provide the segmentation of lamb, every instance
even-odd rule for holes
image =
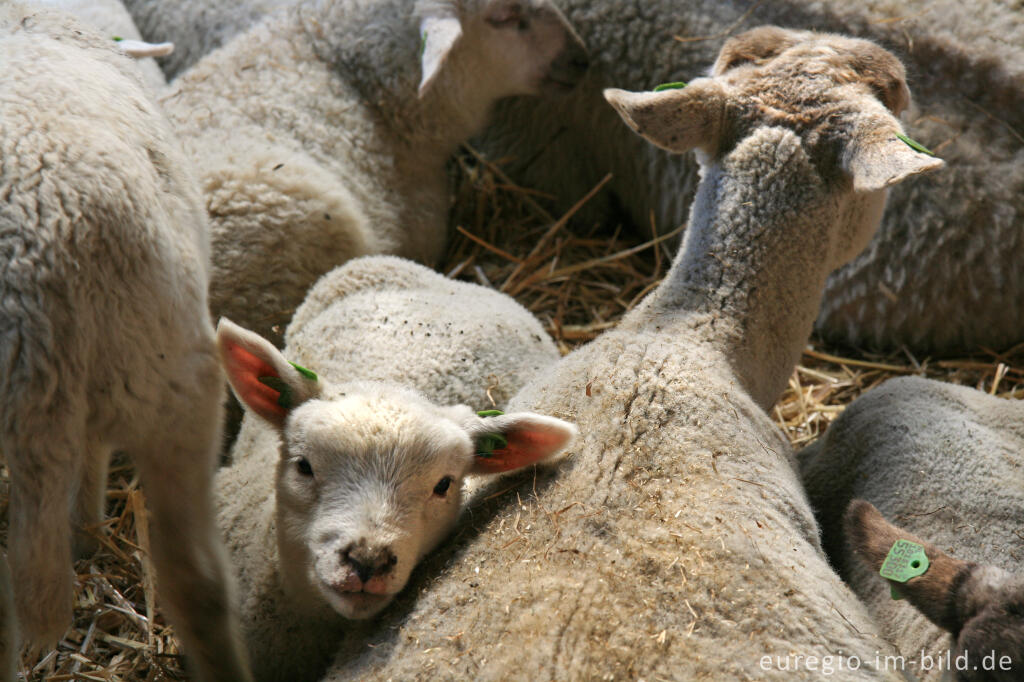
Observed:
[[[784,388],[813,324],[825,275],[865,246],[879,223],[887,186],[943,164],[905,144],[892,109],[907,95],[902,66],[891,54],[869,42],[832,35],[764,27],[726,41],[710,77],[694,79],[685,88],[643,93],[609,90],[606,97],[629,125],[649,140],[677,154],[695,147],[703,170],[685,241],[665,281],[618,325],[532,380],[511,399],[508,410],[528,409],[574,422],[583,434],[561,467],[507,495],[517,500],[473,521],[485,526],[461,548],[468,560],[444,566],[414,603],[399,599],[373,635],[344,643],[326,680],[439,678],[510,679],[749,679],[806,677],[842,670],[842,679],[898,679],[876,663],[875,654],[887,648],[865,610],[829,567],[819,544],[817,525],[796,474],[790,446],[765,412]],[[753,63],[734,59],[754,48],[761,56]]]
[[[142,38],[131,17],[121,0],[31,0],[33,5],[55,9],[72,14],[108,39],[118,38],[122,48],[129,47],[133,49],[125,50],[132,56],[140,57],[136,62],[142,72],[146,83],[156,93],[166,87],[166,79],[152,56],[140,53],[142,46],[147,44],[141,42]],[[161,53],[169,54],[165,39],[156,38],[163,46]],[[153,45],[151,49],[159,46]]]
[[[99,36],[69,15],[12,3],[0,8],[0,260],[4,265],[0,281],[0,446],[11,474],[7,553],[14,593],[0,580],[3,621],[14,608],[23,635],[36,646],[55,645],[72,620],[72,544],[79,553],[94,545],[90,532],[103,518],[109,455],[114,448],[133,455],[149,502],[152,553],[164,606],[201,680],[250,680],[233,610],[224,550],[217,538],[210,490],[218,440],[223,380],[207,310],[208,234],[197,181],[134,65],[107,36]],[[17,638],[13,628],[5,628],[0,644],[7,657],[0,670],[9,680]]]
[[[289,328],[284,356],[260,336],[222,319],[218,327],[218,342],[234,391],[250,411],[232,453],[232,465],[217,475],[219,521],[239,573],[242,610],[257,680],[317,680],[354,619],[366,619],[382,609],[404,587],[414,566],[449,532],[459,512],[465,477],[521,468],[559,452],[576,431],[569,423],[528,412],[482,417],[474,410],[503,404],[527,379],[557,361],[558,351],[535,318],[507,296],[476,285],[452,281],[411,262],[388,256],[357,259],[329,273],[312,289]],[[309,369],[294,369],[286,357]]]
[[[918,102],[909,111],[909,136],[937,149],[950,163],[950,172],[894,189],[880,231],[865,252],[830,277],[816,329],[833,342],[946,353],[986,347],[1002,349],[1024,340],[1024,315],[1009,314],[1024,296],[1024,273],[1016,257],[1024,248],[1024,149],[1024,19],[1012,3],[989,1],[966,5],[950,0],[920,0],[721,2],[714,0],[623,2],[604,0],[561,0],[559,5],[589,47],[593,67],[578,89],[562,99],[541,102],[512,100],[499,106],[480,146],[493,157],[514,160],[507,170],[518,183],[557,195],[565,208],[610,173],[615,177],[579,214],[581,223],[616,222],[650,231],[652,211],[660,234],[683,224],[698,179],[696,163],[640,144],[601,103],[601,88],[625,84],[642,87],[688,78],[713,61],[716,42],[705,37],[728,35],[746,22],[840,31],[899,47],[899,55],[908,63]]]
[[[921,680],[938,680],[948,658],[955,663],[966,648],[971,670],[955,671],[960,679],[1020,679],[1024,658],[1024,619],[1020,617],[1024,596],[1024,580],[1017,567],[1024,543],[1019,531],[1024,506],[1024,402],[998,398],[967,387],[910,377],[891,380],[855,401],[831,426],[824,436],[799,454],[801,470],[823,531],[824,544],[834,564],[906,659],[907,669],[916,672]],[[888,585],[876,572],[897,537],[924,545],[931,565],[926,574],[896,587],[909,603],[891,600]],[[1012,658],[1011,668],[976,677],[973,670],[991,652]],[[898,529],[885,521],[882,515],[903,525]],[[939,547],[962,558],[949,557]],[[953,649],[947,630],[954,634]]]
[[[164,102],[200,169],[213,231],[212,310],[280,344],[282,330],[316,278],[354,256],[385,252],[433,264],[444,250],[449,195],[445,163],[460,143],[481,128],[493,103],[503,96],[567,89],[579,79],[586,64],[581,44],[548,0],[421,0],[323,0],[267,20],[201,62],[177,80]]]
[[[298,0],[174,0],[124,0],[126,6],[146,39],[156,41],[171,40],[175,45],[174,53],[160,63],[167,80],[173,79],[204,56],[227,42],[278,9],[295,5]]]

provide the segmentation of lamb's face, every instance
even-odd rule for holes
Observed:
[[[475,62],[484,66],[479,73],[501,88],[502,96],[566,91],[574,87],[584,76],[589,62],[582,42],[561,13],[549,0],[478,0],[467,3],[467,30],[468,54],[472,54]]]
[[[448,533],[458,515],[463,480],[473,461],[473,444],[467,432],[432,406],[405,394],[354,393],[329,399],[309,401],[296,410],[285,430],[277,476],[279,532],[300,543],[307,563],[305,577],[313,593],[318,592],[339,614],[352,619],[368,618],[388,604],[405,585],[415,564]]]

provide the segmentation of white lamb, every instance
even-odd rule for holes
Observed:
[[[1018,564],[1024,548],[1024,402],[997,398],[973,389],[917,378],[902,378],[889,381],[851,404],[818,442],[799,453],[801,470],[823,531],[823,543],[837,569],[866,604],[888,639],[897,645],[908,669],[922,680],[938,680],[951,666],[958,680],[1020,680],[1024,669],[1024,577]],[[877,573],[896,539],[906,539],[923,545],[931,564],[925,574],[894,586],[907,601],[893,601],[888,583]],[[995,663],[986,669],[986,655]],[[882,515],[902,526],[888,524]]]
[[[10,3],[0,8],[0,305],[0,446],[11,476],[7,556],[13,577],[13,605],[23,633],[34,645],[55,645],[72,621],[72,527],[78,550],[91,546],[89,531],[103,518],[109,454],[116,448],[133,455],[150,505],[153,560],[159,573],[160,596],[200,680],[247,680],[249,676],[231,600],[224,551],[217,538],[210,490],[219,432],[223,380],[207,310],[208,232],[197,183],[170,128],[147,93],[138,70],[108,37],[98,35],[69,15]],[[13,656],[15,637],[8,630],[0,649]],[[9,615],[10,591],[2,589],[3,615]],[[11,672],[9,657],[0,672]]]
[[[684,223],[698,177],[694,161],[642,146],[623,131],[616,116],[602,106],[601,89],[610,86],[642,88],[693,77],[713,61],[718,37],[761,23],[839,31],[891,45],[908,65],[917,101],[906,118],[910,136],[937,149],[950,164],[949,172],[894,189],[881,228],[866,250],[828,279],[818,328],[832,339],[854,343],[951,351],[983,345],[1000,349],[1024,340],[1024,315],[1013,314],[1024,295],[1024,270],[1018,263],[1024,240],[1024,19],[1019,3],[989,0],[966,4],[957,0],[780,0],[771,2],[704,0],[557,0],[560,7],[588,45],[593,62],[587,79],[569,96],[545,102],[512,101],[497,108],[485,148],[493,157],[512,160],[509,172],[523,184],[558,196],[565,208],[610,173],[615,177],[579,214],[582,221],[617,221],[648,231],[652,213],[662,234]]]
[[[323,0],[274,16],[206,58],[177,80],[164,102],[200,169],[213,231],[211,305],[215,316],[226,316],[280,344],[280,333],[316,278],[352,257],[373,253],[390,253],[432,264],[444,249],[449,198],[446,162],[461,142],[481,129],[494,102],[504,96],[567,88],[580,78],[586,63],[580,42],[548,0]]]
[[[576,430],[568,423],[528,412],[482,417],[475,410],[503,404],[526,380],[558,360],[556,348],[532,315],[505,295],[474,285],[449,280],[421,266],[392,256],[358,259],[324,277],[312,290],[291,324],[284,355],[257,335],[222,319],[217,338],[233,389],[250,411],[232,453],[232,465],[218,474],[219,520],[239,575],[242,613],[258,680],[312,680],[321,675],[344,632],[354,627],[348,619],[366,619],[381,610],[405,585],[414,566],[450,531],[459,513],[465,476],[518,469],[560,451]],[[285,357],[317,373],[293,367]]]
[[[902,142],[899,122],[874,93],[878,82],[891,82],[906,93],[902,66],[891,54],[866,41],[766,27],[727,40],[710,78],[693,79],[687,87],[653,93],[607,92],[607,98],[634,130],[677,154],[696,147],[703,172],[682,251],[664,282],[618,326],[527,384],[510,402],[510,409],[532,409],[576,422],[583,436],[553,476],[519,487],[515,504],[502,506],[463,550],[469,559],[447,566],[407,612],[383,623],[377,639],[352,641],[342,651],[327,679],[471,678],[476,679],[784,679],[817,677],[827,666],[847,679],[897,679],[876,665],[875,653],[886,648],[867,612],[829,567],[786,440],[765,412],[782,391],[811,329],[826,274],[861,250],[878,226],[888,185],[942,164]],[[755,48],[760,59],[738,64],[733,57]]]

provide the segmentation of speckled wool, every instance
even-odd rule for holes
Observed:
[[[450,280],[422,266],[393,256],[359,258],[329,273],[314,286],[289,327],[285,355],[335,385],[361,381],[386,382],[412,388],[436,405],[467,404],[478,410],[501,406],[530,378],[554,364],[559,354],[538,320],[508,296],[480,286]],[[281,458],[278,434],[263,421],[248,413],[232,453],[232,465],[217,474],[218,519],[238,573],[242,611],[257,680],[314,680],[324,669],[343,634],[365,627],[343,619],[318,597],[313,607],[299,603],[311,597],[283,592],[275,509],[275,477]]]
[[[871,502],[888,520],[958,558],[1019,573],[1018,559],[1024,551],[1020,530],[1024,509],[1024,403],[997,398],[967,387],[910,377],[891,380],[852,403],[820,440],[799,453],[800,470],[822,528],[823,544],[833,563],[868,608],[887,636],[909,660],[921,661],[922,652],[936,660],[953,646],[949,634],[931,623],[907,601],[893,601],[887,583],[851,553],[843,529],[844,512],[855,497]],[[942,671],[935,669],[916,673],[921,680],[939,680]]]
[[[813,323],[826,274],[865,246],[877,226],[887,184],[941,165],[898,141],[899,124],[884,104],[905,91],[901,66],[890,54],[868,42],[770,27],[734,37],[722,48],[714,77],[692,81],[686,88],[658,93],[605,92],[626,123],[656,144],[680,152],[696,146],[703,173],[682,251],[663,283],[612,331],[566,357],[517,393],[509,408],[533,409],[578,423],[582,437],[562,466],[507,493],[486,491],[481,498],[497,497],[465,526],[457,563],[440,556],[426,566],[420,594],[400,601],[372,636],[348,641],[325,680],[459,678],[516,680],[611,679],[810,679],[819,676],[823,659],[833,666],[857,656],[860,670],[843,669],[842,679],[900,679],[874,662],[875,652],[891,652],[865,610],[827,565],[787,441],[765,412],[782,391]],[[873,86],[893,85],[878,101]]]
[[[0,447],[10,471],[11,486],[7,556],[13,577],[14,600],[23,634],[37,646],[55,645],[72,620],[72,528],[100,525],[105,507],[109,456],[115,449],[131,455],[139,471],[149,511],[152,554],[165,612],[202,680],[245,680],[249,677],[233,611],[225,556],[215,529],[210,487],[219,436],[223,383],[207,308],[208,229],[196,178],[134,64],[108,39],[66,14],[10,3],[0,7],[0,363]],[[90,534],[78,532],[73,541],[79,554],[90,547]]]
[[[485,147],[495,158],[511,159],[509,170],[520,183],[558,196],[564,209],[579,199],[611,171],[610,185],[582,209],[581,221],[622,221],[649,231],[652,210],[661,234],[685,222],[698,170],[690,158],[673,157],[646,145],[622,129],[613,113],[601,106],[601,88],[615,87],[639,90],[670,81],[688,81],[704,73],[714,60],[719,36],[762,23],[836,31],[872,39],[891,48],[906,64],[917,102],[905,118],[909,135],[938,151],[949,163],[948,171],[894,189],[880,231],[864,253],[829,278],[817,328],[831,340],[861,345],[951,352],[984,346],[1002,349],[1024,339],[1024,318],[1018,302],[1024,297],[1024,269],[1018,266],[1024,246],[1024,94],[1024,15],[1010,3],[988,1],[967,5],[951,0],[872,0],[861,2],[834,0],[729,1],[561,0],[560,5],[585,41],[592,56],[591,72],[574,94],[544,103],[510,101],[498,108]]]
[[[543,1],[529,4],[532,21],[522,37],[509,27],[516,49],[499,55],[503,37],[488,19],[498,3],[470,0],[427,3],[410,0],[320,0],[273,16],[201,61],[175,82],[163,102],[200,171],[212,229],[211,310],[280,344],[282,331],[316,278],[355,256],[385,252],[431,264],[444,252],[449,199],[446,161],[460,144],[481,129],[495,100],[506,95],[537,92],[551,75],[578,80],[581,74],[559,66],[582,49],[562,18]],[[459,18],[462,34],[428,86],[421,84],[421,23],[449,11]]]

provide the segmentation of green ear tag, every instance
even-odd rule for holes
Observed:
[[[903,596],[896,587],[895,584],[890,582],[890,595],[892,600],[901,600],[905,598]]]
[[[500,416],[504,415],[504,411],[493,409],[489,410],[477,411],[478,416],[485,418],[487,417]]]
[[[280,378],[275,376],[262,376],[258,378],[259,382],[279,392],[277,403],[280,407],[287,409],[291,408],[293,403],[292,396],[292,390],[290,386]]]
[[[894,543],[888,553],[878,573],[883,577],[901,583],[905,583],[912,578],[923,575],[929,568],[929,561],[922,545],[910,541],[901,539]]]
[[[507,447],[508,443],[507,439],[502,434],[496,433],[486,433],[479,437],[477,441],[477,456],[487,458],[493,456],[494,450]]]
[[[667,90],[680,89],[684,88],[688,85],[686,82],[679,81],[675,82],[672,82],[661,84],[655,87],[653,91],[655,92],[659,92]]]
[[[427,33],[425,30],[421,35],[421,43],[419,51],[419,56],[422,60],[423,55],[424,55],[427,42]]]
[[[318,376],[315,372],[293,362],[289,361],[289,365],[290,364],[304,377],[309,380],[314,381],[318,381]]]
[[[124,39],[120,36],[112,36],[112,38],[111,39],[116,42],[120,42]]]
[[[933,152],[914,140],[900,133],[896,133],[896,136],[907,145],[916,151],[931,156],[936,156]]]

